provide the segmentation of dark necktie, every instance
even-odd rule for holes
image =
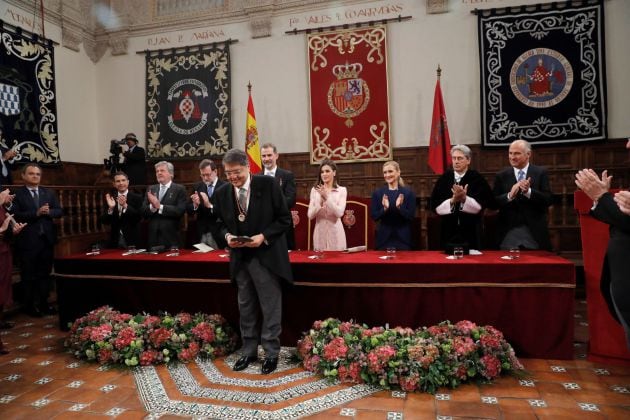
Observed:
[[[31,190],[34,203],[35,203],[36,208],[38,208],[40,207],[39,203],[39,199],[38,190],[36,189],[32,189],[34,190]]]

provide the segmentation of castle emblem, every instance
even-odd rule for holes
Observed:
[[[330,85],[327,96],[328,105],[332,112],[338,116],[346,119],[344,124],[348,127],[352,127],[354,123],[351,119],[358,116],[367,108],[370,97],[370,93],[369,88],[365,80],[361,79],[359,76],[363,69],[363,65],[359,63],[347,64],[343,65],[334,65],[331,71],[336,78]]]
[[[342,221],[343,225],[344,225],[349,228],[350,228],[356,224],[356,218],[354,214],[354,210],[345,210],[344,217],[343,215]]]

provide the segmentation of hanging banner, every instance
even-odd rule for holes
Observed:
[[[602,1],[590,1],[577,6],[570,2],[546,4],[544,8],[538,5],[533,9],[528,7],[486,10],[478,12],[478,26],[480,53],[482,139],[485,146],[504,146],[521,137],[533,144],[571,143],[606,139],[607,133],[604,31],[604,14]]]
[[[54,62],[54,48],[52,41],[40,38],[20,29],[9,29],[4,25],[0,25],[0,103],[0,148],[14,150],[17,154],[9,162],[36,162],[42,164],[58,164],[60,160],[58,138]]]
[[[311,163],[317,163],[324,159],[330,159],[340,162],[353,162],[390,160],[392,156],[389,133],[386,33],[385,26],[364,29],[346,30],[308,35],[310,104],[311,118],[311,136],[310,151]]]
[[[146,53],[146,82],[147,100],[146,105],[147,151],[149,158],[164,159],[203,158],[221,155],[231,148],[231,110],[229,44],[191,51],[179,52],[162,51]]]

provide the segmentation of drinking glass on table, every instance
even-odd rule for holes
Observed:
[[[520,248],[518,247],[512,247],[511,249],[510,247],[509,253],[510,259],[519,259],[520,255]]]
[[[314,248],[313,250],[314,254],[314,259],[323,259],[324,257],[324,253],[323,249],[318,248]]]
[[[464,252],[463,247],[454,247],[454,251],[453,256],[454,254],[455,259],[462,259],[464,255]]]
[[[174,256],[179,256],[179,247],[177,246],[172,246],[171,245],[169,254],[166,256],[171,256],[176,257]]]
[[[100,245],[101,244],[95,243],[93,245],[92,243],[90,255],[100,255],[101,248]]]
[[[386,255],[387,259],[394,259],[396,254],[396,248],[394,247],[387,247],[386,250]]]

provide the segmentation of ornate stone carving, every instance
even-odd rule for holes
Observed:
[[[64,26],[62,29],[62,45],[65,47],[77,52],[80,51],[80,44],[82,41],[82,32],[80,29],[72,28]]]
[[[267,37],[271,36],[271,16],[255,16],[250,19],[249,24],[251,30],[252,38],[258,38]]]
[[[93,63],[96,63],[102,58],[106,51],[108,46],[106,41],[97,41],[93,39],[84,38],[83,43],[84,49],[86,53]]]
[[[110,34],[109,41],[109,46],[111,47],[111,51],[112,55],[122,55],[127,53],[128,47],[128,30],[123,32],[118,32]]]
[[[448,0],[426,0],[426,10],[427,14],[433,14],[444,13],[448,12]]]

